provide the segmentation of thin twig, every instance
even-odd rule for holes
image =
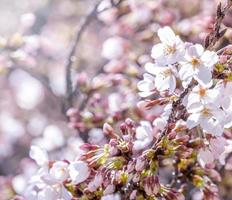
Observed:
[[[67,60],[69,60],[68,61],[65,68],[66,70],[66,101],[65,110],[66,110],[71,107],[73,102],[73,98],[78,91],[79,93],[78,85],[75,86],[75,89],[73,89],[72,84],[71,75],[71,71],[72,65],[75,59],[74,56],[79,42],[84,31],[87,27],[90,22],[94,19],[96,15],[106,11],[114,7],[118,7],[123,1],[124,0],[119,0],[116,2],[112,1],[110,6],[99,11],[97,9],[102,0],[101,0],[99,1],[98,1],[90,12],[86,17],[84,17],[82,22],[77,30],[75,35],[76,35],[75,39],[72,44],[72,47]],[[86,100],[85,99],[80,103],[80,107],[82,111],[84,108],[84,104],[86,104]],[[103,65],[97,72],[95,75],[95,76],[101,72],[102,72]],[[87,97],[88,100],[91,97]]]
[[[70,107],[72,106],[73,97],[73,93],[71,73],[71,69],[75,59],[75,54],[77,47],[82,35],[89,24],[96,15],[98,6],[102,2],[100,1],[102,0],[98,1],[97,2],[89,13],[89,14],[86,15],[78,26],[76,32],[75,37],[71,45],[71,49],[68,56],[67,62],[65,67],[66,71],[66,106],[65,104],[66,110]]]
[[[190,84],[188,86],[179,96],[177,100],[172,102],[172,105],[171,112],[167,121],[167,124],[163,131],[161,132],[160,136],[156,142],[154,143],[153,148],[156,148],[157,144],[159,144],[163,137],[169,134],[170,130],[170,124],[175,123],[177,120],[175,116],[177,112],[180,105],[181,105],[184,98],[191,90],[196,84],[196,81],[192,80]]]
[[[221,30],[221,28],[222,22],[226,14],[230,9],[232,5],[232,0],[227,0],[227,4],[222,10],[222,5],[220,2],[217,8],[217,12],[215,21],[212,32],[207,35],[205,41],[205,48],[208,49],[212,49],[217,42],[222,38],[226,31],[226,29]]]

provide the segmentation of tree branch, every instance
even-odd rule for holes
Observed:
[[[217,12],[215,21],[212,32],[207,35],[205,41],[205,48],[208,49],[212,49],[216,43],[218,41],[222,38],[226,31],[226,29],[221,30],[221,28],[222,22],[226,14],[230,9],[232,5],[232,0],[227,0],[227,4],[222,10],[222,6],[220,2],[217,8]]]
[[[81,25],[78,25],[76,32],[75,37],[71,45],[71,49],[68,56],[66,66],[65,64],[66,74],[66,97],[65,108],[66,110],[72,106],[73,100],[73,93],[71,73],[71,69],[75,59],[75,54],[77,47],[82,35],[89,24],[96,15],[97,13],[97,9],[99,5],[101,2],[101,0],[99,0],[94,6],[87,16],[84,17],[80,24]]]
[[[79,42],[83,33],[87,27],[96,16],[98,14],[108,10],[114,7],[118,7],[123,1],[124,0],[119,0],[116,2],[112,0],[111,2],[111,6],[98,11],[98,7],[102,1],[103,0],[99,0],[101,1],[98,1],[89,13],[83,19],[81,23],[78,27],[79,27],[76,31],[76,36],[74,39],[67,61],[65,68],[66,70],[66,97],[65,110],[66,110],[72,106],[73,102],[73,98],[76,92],[80,90],[78,90],[78,84],[75,88],[73,92],[73,89],[71,77],[71,71],[72,65],[75,59],[74,55],[77,48]],[[84,107],[84,105],[86,101],[82,102],[81,103],[82,110]],[[102,72],[102,67],[96,74],[97,75],[101,70]]]

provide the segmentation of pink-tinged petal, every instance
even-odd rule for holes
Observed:
[[[197,114],[191,114],[188,118],[186,124],[189,129],[191,129],[197,126],[198,125],[199,125],[200,118],[200,114],[196,113]]]
[[[172,29],[169,27],[165,26],[165,27],[159,29],[158,31],[158,35],[162,43],[169,45],[171,45],[172,46],[175,42],[176,36]]]
[[[199,152],[198,157],[198,161],[202,167],[205,167],[206,164],[212,164],[214,161],[214,157],[212,153],[212,152],[207,149],[203,150],[202,148]]]
[[[199,84],[204,85],[210,82],[212,78],[212,74],[210,69],[206,67],[200,66],[197,73],[194,77],[198,82]]]
[[[219,159],[220,155],[225,151],[226,139],[223,137],[217,137],[210,140],[210,148],[216,159]]]

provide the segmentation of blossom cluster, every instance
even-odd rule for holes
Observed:
[[[29,181],[29,185],[23,194],[26,199],[63,199],[68,200],[73,198],[84,199],[153,199],[181,200],[185,198],[186,189],[181,187],[173,188],[171,184],[163,184],[161,171],[163,167],[172,169],[181,174],[179,181],[186,179],[192,183],[196,188],[200,188],[205,198],[218,198],[218,193],[215,183],[220,181],[220,177],[213,167],[214,160],[220,161],[221,165],[225,164],[225,159],[231,144],[222,135],[225,130],[230,127],[231,100],[230,93],[232,86],[229,80],[213,80],[214,67],[219,63],[219,57],[215,52],[206,50],[199,44],[184,43],[168,26],[158,30],[158,34],[162,43],[154,45],[151,55],[154,59],[154,63],[147,63],[144,68],[148,73],[144,73],[144,79],[138,83],[139,94],[144,98],[150,97],[153,99],[145,99],[138,103],[139,107],[149,109],[157,113],[152,125],[149,121],[141,120],[139,124],[128,118],[120,126],[120,131],[115,130],[108,122],[103,124],[103,134],[109,138],[109,142],[104,145],[84,144],[80,147],[83,151],[82,155],[73,161],[63,160],[49,160],[46,151],[35,146],[31,146],[30,157],[35,160],[40,169]],[[173,167],[168,162],[172,158],[177,159]],[[178,109],[175,113],[174,103],[179,100]]]
[[[145,69],[148,73],[143,74],[144,79],[138,83],[138,88],[140,91],[140,96],[145,97],[152,95],[157,94],[164,98],[178,98],[178,94],[191,84],[195,84],[192,90],[183,100],[183,103],[189,115],[186,121],[186,126],[190,129],[200,126],[204,133],[210,134],[214,136],[221,136],[225,128],[229,128],[231,119],[231,98],[230,94],[232,85],[230,81],[217,81],[212,79],[214,66],[220,61],[218,56],[214,51],[204,50],[203,46],[199,44],[184,43],[169,27],[159,29],[158,34],[162,43],[158,44],[153,47],[151,56],[155,59],[155,63],[148,63],[145,65]],[[154,120],[153,124],[161,130],[165,128],[170,111],[170,104],[167,104],[164,112],[161,117]]]
[[[232,88],[231,45],[231,29],[220,31],[221,17],[227,27],[231,26],[231,16],[225,17],[223,6],[219,3],[216,20],[212,12],[217,1],[205,0],[200,1],[182,0],[146,0],[142,1],[130,0],[101,0],[85,18],[77,29],[77,40],[70,44],[71,49],[76,46],[73,55],[69,56],[67,45],[70,41],[69,35],[79,18],[79,9],[91,6],[96,1],[52,1],[47,8],[51,10],[51,18],[41,25],[38,35],[34,32],[40,21],[39,15],[30,13],[22,16],[18,32],[8,38],[0,38],[2,54],[0,58],[0,70],[5,76],[1,76],[0,83],[4,88],[1,102],[0,123],[0,161],[5,161],[0,163],[0,199],[7,200],[120,200],[126,199],[137,200],[230,200],[232,161],[232,142],[231,126],[232,110],[231,93]],[[210,46],[202,45],[205,37],[210,41],[214,39],[222,39],[217,43],[213,42]],[[68,70],[61,63],[72,63],[69,76],[63,72]],[[84,42],[85,37],[84,31],[89,41]],[[13,159],[4,159],[12,155]],[[68,7],[70,12],[64,12]],[[206,35],[213,34],[212,38]]]

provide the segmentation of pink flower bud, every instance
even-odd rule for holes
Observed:
[[[111,125],[107,123],[104,123],[103,128],[103,133],[107,135],[111,135],[113,131],[113,129]]]
[[[150,196],[155,195],[159,192],[160,188],[159,180],[157,176],[148,176],[150,177],[146,177],[144,180],[144,189],[146,193],[146,194]]]

